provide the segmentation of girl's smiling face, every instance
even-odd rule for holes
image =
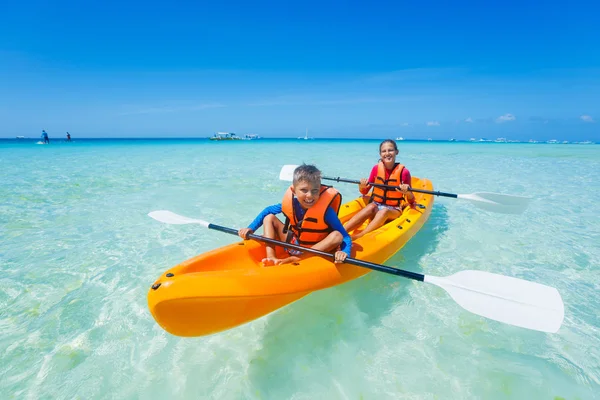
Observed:
[[[398,150],[396,148],[394,143],[388,142],[384,142],[380,147],[380,157],[384,164],[391,164],[395,163],[395,159],[397,154],[398,154]]]

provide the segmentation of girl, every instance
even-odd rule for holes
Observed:
[[[397,218],[401,215],[403,206],[407,203],[413,206],[415,198],[410,190],[411,176],[409,170],[395,161],[398,154],[398,149],[395,141],[388,139],[382,142],[379,147],[380,157],[378,164],[374,166],[368,179],[362,178],[359,185],[359,191],[364,195],[368,194],[372,183],[397,186],[397,189],[380,188],[374,187],[371,196],[371,202],[354,216],[343,226],[349,232],[362,225],[364,221],[370,218],[372,220],[365,229],[359,233],[352,236],[353,241],[380,227],[388,220]]]

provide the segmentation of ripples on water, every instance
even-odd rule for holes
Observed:
[[[600,392],[599,285],[598,279],[600,223],[599,146],[402,143],[400,159],[415,176],[431,178],[437,190],[458,193],[484,191],[533,196],[534,201],[522,218],[488,213],[456,200],[438,198],[427,225],[387,264],[440,277],[465,269],[478,269],[529,279],[559,288],[566,306],[565,322],[558,334],[550,335],[512,327],[469,314],[438,288],[377,273],[329,290],[317,292],[275,313],[238,328],[211,337],[183,339],[168,335],[153,322],[146,305],[147,288],[164,270],[192,256],[236,240],[230,236],[190,226],[160,225],[146,216],[150,210],[165,209],[232,227],[243,227],[266,205],[278,202],[287,184],[276,179],[281,165],[314,162],[327,174],[357,179],[366,175],[377,160],[377,141],[316,141],[308,143],[291,141],[256,141],[240,143],[214,143],[191,141],[80,142],[47,146],[0,144],[0,355],[0,391],[10,398],[259,398],[263,399],[364,398],[596,398]],[[337,184],[346,201],[356,196],[356,186]]]

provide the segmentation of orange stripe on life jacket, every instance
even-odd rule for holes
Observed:
[[[378,203],[396,207],[401,207],[404,198],[403,193],[397,190],[374,187],[371,198]],[[379,160],[377,174],[375,183],[393,186],[398,186],[402,184],[402,173],[405,167],[401,164],[396,164],[388,179],[385,179],[386,173],[386,169],[383,162]]]
[[[282,203],[282,210],[289,222],[289,227],[296,236],[300,245],[306,247],[316,244],[325,238],[332,230],[325,221],[325,214],[328,207],[331,207],[337,214],[341,204],[342,198],[340,193],[334,188],[329,186],[321,185],[320,196],[317,202],[311,208],[307,209],[303,220],[298,221],[294,211],[292,185],[285,193]]]

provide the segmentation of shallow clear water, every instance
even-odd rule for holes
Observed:
[[[531,196],[535,199],[523,216],[488,213],[460,200],[438,198],[427,225],[387,264],[440,277],[465,269],[479,269],[531,280],[558,288],[565,303],[565,323],[557,335],[534,332],[487,320],[465,311],[437,287],[373,272],[348,284],[315,293],[268,316],[232,330],[204,338],[178,338],[164,332],[152,319],[145,302],[148,288],[163,271],[192,256],[238,240],[232,236],[191,225],[163,225],[146,216],[149,211],[163,209],[235,228],[246,226],[264,206],[279,202],[287,184],[277,179],[283,164],[314,163],[327,175],[356,179],[366,176],[378,158],[378,141],[268,140],[217,143],[204,140],[78,141],[70,144],[0,141],[0,392],[11,398],[108,398],[331,399],[432,398],[593,398],[600,393],[600,322],[599,318],[600,212],[600,146],[401,142],[399,158],[415,176],[430,178],[436,190],[464,194],[482,191]],[[348,201],[358,194],[356,185],[338,183],[337,187]]]

